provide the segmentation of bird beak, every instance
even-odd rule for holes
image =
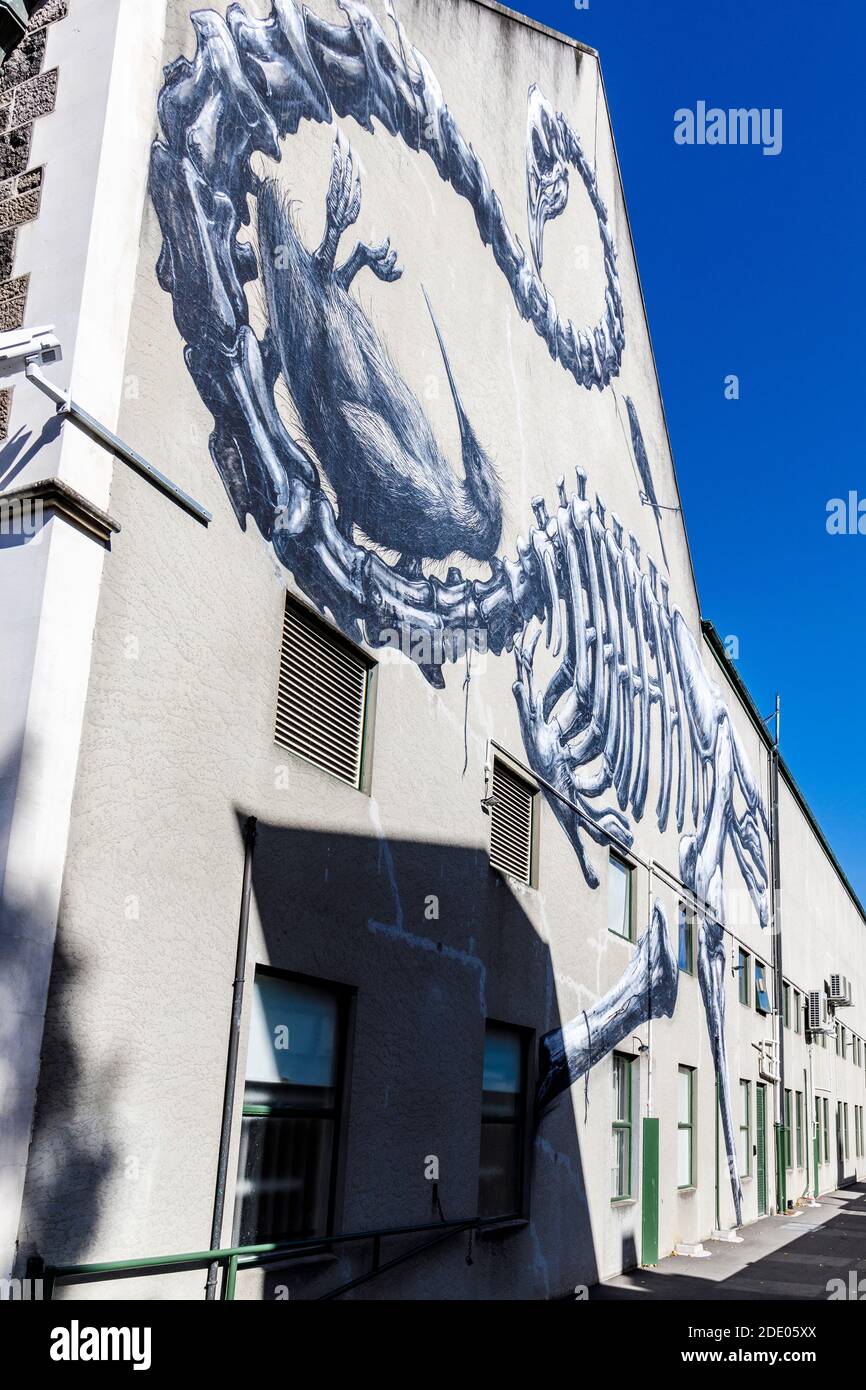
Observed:
[[[444,340],[426,290],[422,284],[422,290],[438,341],[444,364],[460,430],[461,442],[464,446],[475,436],[459,395]]]
[[[556,112],[534,83],[529,90],[528,101],[526,147],[527,213],[530,246],[537,273],[542,273],[544,230],[547,222],[561,215],[568,201],[569,173],[563,155]]]

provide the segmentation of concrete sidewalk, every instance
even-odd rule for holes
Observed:
[[[712,1253],[710,1259],[670,1256],[651,1268],[640,1268],[593,1286],[588,1297],[592,1300],[628,1299],[649,1300],[828,1300],[828,1280],[840,1278],[848,1291],[850,1271],[855,1271],[855,1280],[865,1279],[861,1294],[866,1301],[866,1185],[860,1183],[821,1197],[819,1208],[798,1208],[793,1215],[768,1217],[740,1229],[743,1244],[706,1240],[703,1247]]]

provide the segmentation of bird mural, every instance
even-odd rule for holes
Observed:
[[[407,575],[420,575],[422,559],[443,559],[458,551],[479,561],[490,560],[500,543],[502,524],[501,486],[493,464],[479,442],[462,403],[439,326],[424,291],[443,359],[460,431],[463,477],[459,478],[439,446],[421,404],[396,369],[368,317],[349,293],[356,274],[367,267],[382,281],[393,282],[403,274],[389,240],[375,249],[359,242],[342,265],[336,265],[340,238],[357,219],[361,208],[360,182],[354,173],[352,152],[336,137],[326,204],[326,228],[320,247],[311,254],[298,236],[289,203],[275,181],[265,182],[258,195],[259,248],[268,313],[283,376],[308,441],[339,498],[339,528],[350,541],[357,523],[369,539],[400,554],[399,568]]]

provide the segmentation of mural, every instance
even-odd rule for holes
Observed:
[[[666,581],[598,497],[589,502],[582,469],[571,493],[562,478],[552,514],[543,498],[532,499],[533,522],[511,558],[501,555],[503,486],[471,422],[471,381],[458,382],[434,308],[425,294],[459,426],[459,467],[442,452],[422,405],[401,376],[357,295],[356,278],[366,270],[387,283],[402,275],[391,244],[340,246],[361,211],[361,185],[351,147],[340,132],[335,139],[320,246],[305,246],[280,187],[252,171],[254,153],[279,161],[282,141],[306,122],[350,120],[369,133],[386,132],[432,162],[441,180],[472,207],[476,227],[521,315],[579,388],[605,390],[621,369],[625,332],[615,247],[595,174],[568,119],[553,109],[535,83],[529,88],[525,153],[529,257],[508,223],[487,171],[448,109],[435,74],[388,6],[393,41],[366,5],[340,0],[346,23],[330,24],[293,0],[275,0],[269,18],[253,18],[233,4],[225,15],[195,11],[196,55],[169,65],[158,105],[161,134],[151,149],[150,189],[164,238],[156,273],[170,295],[189,373],[215,422],[209,448],[241,527],[250,516],[305,594],[351,636],[375,649],[406,629],[446,661],[466,632],[483,632],[488,651],[516,656],[515,696],[527,757],[592,889],[599,885],[585,839],[630,846],[650,794],[651,748],[657,738],[660,770],[654,813],[662,832],[673,815],[680,837],[680,876],[698,903],[699,978],[719,1084],[721,1113],[737,1222],[741,1205],[725,1041],[724,860],[730,845],[763,926],[767,924],[766,812],[739,738]],[[550,1103],[647,1019],[673,1015],[679,977],[663,907],[657,899],[622,980],[594,1008],[541,1041],[540,1106]],[[565,211],[574,173],[596,216],[604,264],[604,299],[596,325],[579,329],[561,316],[542,278],[545,225]],[[634,403],[625,398],[643,505],[652,507],[667,569],[660,508]],[[423,572],[422,563],[459,554],[489,563],[490,578],[469,580],[451,566],[444,581]],[[268,322],[261,339],[251,329],[244,285],[262,284]],[[282,378],[301,426],[293,437],[275,405],[274,387]],[[533,660],[541,637],[559,665],[541,690]],[[259,252],[238,236],[255,209]],[[433,685],[444,686],[442,664],[420,668]],[[389,565],[376,545],[399,556]]]

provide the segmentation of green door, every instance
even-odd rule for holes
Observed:
[[[757,1110],[756,1141],[756,1171],[757,1181],[758,1215],[767,1215],[766,1135],[766,1086],[759,1083],[756,1090]]]
[[[641,1187],[642,1223],[641,1265],[658,1264],[659,1190],[659,1118],[644,1117],[642,1128],[642,1180]]]

